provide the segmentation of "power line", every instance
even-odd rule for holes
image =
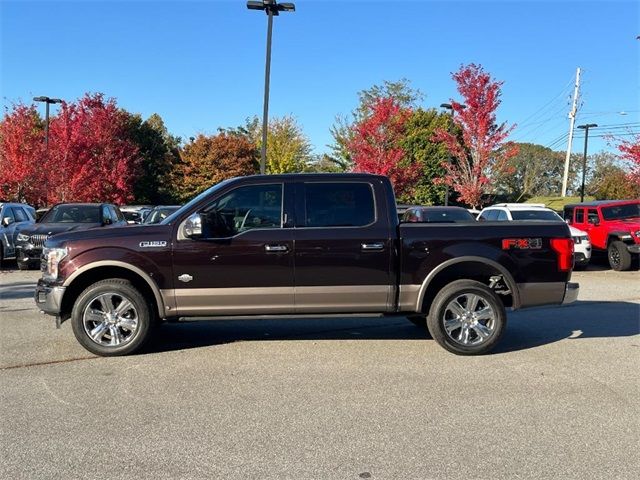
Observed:
[[[569,91],[569,87],[573,84],[573,76],[569,81],[562,89],[559,94],[554,97],[537,110],[532,114],[525,118],[521,123],[522,128],[528,124],[526,122],[532,119],[544,110],[555,101]]]

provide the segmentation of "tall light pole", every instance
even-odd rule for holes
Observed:
[[[32,99],[36,102],[43,102],[46,104],[45,117],[45,147],[47,153],[48,151],[49,127],[49,116],[50,104],[62,103],[63,100],[49,97],[45,96],[39,96]]]
[[[448,103],[444,103],[439,106],[442,108],[449,110],[451,118],[451,127],[453,127],[453,123],[454,113],[453,105]],[[448,184],[445,184],[445,191],[444,206],[448,206],[449,194],[449,188]],[[453,157],[449,151],[449,161],[450,165],[453,161]],[[465,109],[467,105],[460,104],[460,109]],[[454,133],[451,131],[450,129],[450,133]]]
[[[264,174],[266,170],[266,158],[267,140],[268,118],[269,88],[270,78],[271,49],[272,39],[273,16],[278,16],[280,11],[291,12],[295,11],[295,5],[292,3],[282,3],[278,4],[276,0],[259,0],[255,1],[247,1],[247,8],[251,10],[264,10],[268,17],[267,40],[266,53],[265,77],[263,111],[262,140],[261,150],[260,173]]]
[[[598,126],[597,124],[585,124],[583,125],[579,125],[577,128],[586,130],[585,131],[584,151],[583,158],[583,168],[582,172],[581,193],[581,202],[585,201],[584,200],[585,178],[587,159],[588,134],[590,128],[594,128]]]

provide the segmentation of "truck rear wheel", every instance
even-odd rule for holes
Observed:
[[[625,243],[621,241],[612,241],[608,247],[608,258],[611,268],[616,271],[625,271],[630,269],[632,261],[631,253],[629,252]]]
[[[83,347],[93,353],[102,356],[117,356],[130,354],[140,348],[147,339],[149,334],[152,317],[150,308],[142,294],[126,279],[109,279],[97,282],[91,285],[82,292],[75,301],[72,311],[71,320],[73,331],[76,338]]]
[[[472,280],[457,280],[444,287],[433,300],[427,320],[427,324],[430,334],[442,347],[451,352],[460,355],[477,355],[489,352],[499,341],[506,327],[506,314],[504,306],[498,296],[487,286],[480,282]]]

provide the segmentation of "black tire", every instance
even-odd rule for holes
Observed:
[[[483,283],[472,280],[457,280],[442,288],[433,300],[427,320],[427,326],[430,333],[438,344],[450,352],[460,355],[478,355],[487,353],[494,348],[502,336],[506,328],[507,319],[504,305],[496,293]],[[464,328],[461,317],[446,319],[452,311],[449,307],[455,301],[458,306],[465,306],[464,315],[470,315],[463,321],[476,322]],[[479,297],[475,305],[461,304],[459,299],[463,298],[468,302],[475,296]],[[461,327],[453,328],[449,334],[445,326],[445,322],[451,326],[460,323]],[[476,320],[473,313],[480,317],[490,313],[491,317],[482,323],[486,319]],[[467,313],[466,307],[474,307],[472,313]],[[466,329],[466,343],[462,340]],[[477,310],[478,306],[483,306],[481,310]],[[486,306],[491,308],[485,310]],[[483,335],[478,334],[482,331]]]
[[[120,356],[130,354],[141,348],[148,339],[153,319],[152,311],[144,297],[128,280],[115,278],[100,281],[91,285],[80,294],[74,303],[71,316],[72,329],[77,340],[87,350],[97,355],[104,356]],[[117,306],[113,302],[113,298],[119,297],[128,300],[133,306],[126,314],[133,312],[136,316],[137,324],[135,331],[126,336],[127,330],[113,324],[113,328],[118,328],[118,332],[112,337],[124,336],[126,341],[121,345],[105,345],[93,340],[85,329],[84,314],[90,305],[96,305],[98,297],[103,294],[113,295],[111,301],[117,311]],[[104,339],[104,335],[109,335],[109,331],[103,330],[102,339]],[[106,321],[101,322],[106,326]]]
[[[412,323],[417,326],[425,329],[427,324],[426,315],[419,315],[413,314],[415,315],[411,315],[407,316],[407,319]]]
[[[607,253],[610,267],[616,271],[626,271],[630,269],[632,261],[631,253],[629,252],[625,243],[621,241],[613,241],[609,244]]]
[[[1,269],[4,265],[4,252],[3,247],[1,241],[0,244],[0,267]]]

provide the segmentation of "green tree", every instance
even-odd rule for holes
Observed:
[[[433,109],[425,110],[418,107],[410,116],[405,127],[405,137],[400,143],[405,152],[405,157],[408,162],[421,164],[420,175],[411,195],[400,200],[409,203],[425,205],[442,204],[445,193],[445,186],[433,181],[444,176],[445,171],[442,165],[449,161],[449,154],[445,144],[432,141],[436,128],[447,129],[451,128],[450,116],[444,113],[440,113]]]
[[[311,145],[308,138],[304,133],[301,127],[291,115],[279,118],[274,118],[270,120],[267,135],[267,172],[272,174],[301,172],[305,170],[312,158],[311,153]],[[261,149],[261,139],[257,147]]]
[[[509,196],[512,201],[521,202],[534,196],[548,196],[556,194],[561,190],[564,162],[564,153],[555,151],[541,145],[529,143],[516,143],[519,149],[517,154],[508,160],[506,171],[499,176],[496,182],[496,191]],[[575,172],[572,172],[572,181],[575,177]]]
[[[177,194],[169,178],[179,161],[179,152],[180,138],[174,136],[169,133],[161,117],[154,113],[148,119],[143,121],[140,115],[129,115],[129,131],[132,139],[137,146],[141,159],[140,168],[142,173],[137,179],[134,185],[134,191],[135,201],[139,203],[160,204],[174,203]]]
[[[598,200],[605,199],[623,199],[636,198],[640,197],[640,185],[635,184],[628,174],[629,168],[628,164],[613,153],[602,151],[594,154],[588,157],[588,165],[587,178],[585,188],[585,194],[593,196]]]
[[[403,78],[397,81],[384,81],[382,85],[374,85],[368,89],[360,91],[358,95],[359,100],[358,105],[349,116],[337,115],[334,124],[329,130],[333,138],[333,142],[330,146],[332,153],[333,162],[344,171],[351,170],[353,163],[349,146],[353,140],[353,125],[361,123],[371,115],[372,108],[379,99],[390,98],[401,108],[414,108],[424,96],[420,91],[411,87],[409,80]]]
[[[267,135],[267,163],[266,167],[267,173],[292,173],[306,171],[314,161],[309,140],[302,128],[293,116],[288,115],[283,117],[274,117],[269,121]],[[258,116],[246,118],[244,125],[232,128],[222,128],[218,131],[243,137],[256,146],[258,158],[259,157],[262,143],[262,124]]]
[[[228,178],[239,176],[255,174],[258,170],[258,160],[255,145],[244,136],[221,132],[212,136],[199,135],[184,146],[180,152],[181,162],[174,171],[173,181],[176,185],[178,197],[181,201],[187,201],[207,188]]]

